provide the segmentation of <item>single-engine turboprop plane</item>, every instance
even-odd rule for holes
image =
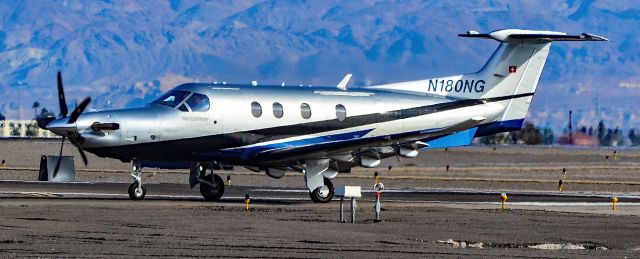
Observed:
[[[82,113],[92,99],[83,100],[68,117],[61,77],[58,72],[58,88],[61,118],[41,118],[38,125],[70,140],[79,150],[86,165],[84,151],[132,163],[134,181],[129,188],[129,196],[135,200],[143,199],[146,193],[141,176],[142,167],[177,168],[190,168],[190,187],[200,184],[201,195],[207,200],[219,200],[224,193],[224,181],[212,171],[235,166],[244,166],[256,172],[262,171],[274,178],[281,178],[288,172],[302,172],[313,202],[329,202],[334,194],[332,179],[356,166],[377,167],[385,157],[416,157],[421,149],[466,145],[475,137],[521,129],[553,41],[607,41],[602,37],[590,34],[570,35],[561,32],[506,29],[489,33],[467,32],[459,37],[496,40],[501,43],[481,70],[474,73],[422,80],[348,89],[349,74],[335,87],[263,86],[254,82],[250,85],[218,83],[190,83],[179,85],[145,107]]]

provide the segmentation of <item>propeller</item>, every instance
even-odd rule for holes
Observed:
[[[60,165],[62,158],[63,145],[64,145],[65,138],[63,135],[62,141],[60,147],[59,155],[58,158],[54,171],[53,176],[55,177],[57,175]]]
[[[76,132],[67,136],[62,135],[62,141],[60,147],[59,158],[54,169],[53,177],[55,177],[59,171],[63,149],[64,142],[67,137],[72,144],[76,147],[86,167],[88,165],[88,161],[85,153],[81,145],[84,143],[84,138],[80,134]],[[57,82],[58,98],[60,110],[60,115],[62,118],[66,118],[68,114],[68,110],[66,101],[64,91],[61,72],[58,70],[57,77]],[[79,117],[85,109],[91,102],[91,98],[87,97],[79,104],[75,108],[71,113],[66,123],[71,124],[75,123]],[[41,120],[38,125],[42,128],[46,128],[47,124],[52,120]]]
[[[67,123],[70,124],[75,123],[77,120],[80,114],[81,114],[91,101],[91,99],[92,98],[88,97],[82,101],[72,112]]]
[[[61,71],[58,71],[57,76],[57,83],[58,97],[59,103],[60,113],[63,118],[67,116],[68,110],[65,98],[63,86]]]

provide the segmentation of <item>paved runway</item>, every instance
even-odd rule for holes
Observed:
[[[0,181],[0,198],[49,198],[72,199],[129,199],[126,191],[129,183],[59,183],[28,181]],[[439,189],[431,190],[409,189],[393,189],[383,191],[382,197],[385,202],[412,203],[465,203],[470,204],[495,203],[499,202],[500,192],[475,190],[451,190]],[[307,189],[298,188],[270,187],[262,186],[244,186],[234,185],[225,187],[225,193],[221,201],[231,202],[244,200],[244,194],[250,194],[252,201],[259,203],[303,203],[310,202]],[[597,204],[610,202],[611,194],[584,192],[542,192],[522,191],[508,193],[510,204],[523,205],[529,204],[538,205],[546,203],[552,204],[575,204],[586,205],[590,203]],[[146,184],[147,194],[146,199],[153,200],[173,200],[198,201],[202,200],[197,187],[192,189],[183,184]],[[633,204],[640,205],[640,196],[622,194],[617,196],[621,204]],[[374,189],[363,189],[363,200],[371,201],[375,199]]]
[[[586,256],[637,257],[640,246],[637,221],[640,209],[640,196],[622,196],[619,210],[612,212],[608,195],[588,193],[511,192],[509,200],[509,210],[499,210],[499,193],[469,190],[386,190],[383,194],[383,221],[378,223],[373,220],[373,191],[365,189],[358,207],[357,224],[338,224],[337,202],[326,204],[312,204],[305,189],[256,186],[229,186],[221,202],[204,202],[197,189],[192,190],[183,184],[147,184],[147,201],[129,201],[126,192],[129,183],[54,183],[11,181],[0,181],[0,232],[0,255],[26,257],[135,257],[139,256],[170,257],[347,257],[453,257],[581,257]],[[251,194],[253,206],[246,212],[242,201],[245,193]],[[469,246],[460,247],[461,241]]]

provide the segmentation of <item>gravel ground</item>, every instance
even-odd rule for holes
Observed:
[[[61,199],[0,199],[0,254],[4,257],[133,257],[143,256],[166,257],[353,257],[519,257],[640,257],[640,217],[632,215],[598,214],[512,208],[504,211],[484,206],[467,205],[447,206],[420,203],[384,204],[383,222],[373,223],[372,203],[360,202],[358,224],[337,223],[337,203],[319,205],[306,202],[291,204],[256,204],[251,211],[244,211],[241,204],[230,202],[209,203],[193,201],[149,201]],[[640,182],[640,151],[636,149],[618,149],[614,158],[612,149],[584,149],[555,147],[474,147],[427,151],[418,158],[411,160],[386,159],[383,164],[395,166],[390,172],[384,167],[376,169],[358,169],[335,180],[336,184],[358,184],[366,187],[371,185],[373,172],[379,171],[386,186],[392,188],[436,188],[459,189],[557,191],[557,180],[562,177],[562,168],[568,168],[565,190],[611,193],[638,193]],[[0,159],[7,159],[7,165],[0,169],[0,180],[36,180],[40,154],[57,154],[58,141],[0,140]],[[89,155],[89,167],[76,164],[78,181],[130,182],[129,165]],[[235,184],[265,186],[302,187],[304,182],[300,174],[291,174],[280,180],[242,170],[230,173]],[[187,171],[146,170],[145,180],[154,183],[187,183]],[[66,144],[64,154],[76,155],[74,148]],[[530,247],[564,249],[544,250]]]
[[[165,257],[297,257],[317,258],[354,256],[359,258],[408,257],[555,257],[638,257],[640,245],[640,224],[637,216],[596,216],[587,214],[521,210],[475,209],[454,209],[417,205],[397,207],[385,207],[383,222],[375,223],[370,212],[371,203],[360,202],[357,224],[337,223],[337,204],[258,205],[245,212],[239,204],[209,204],[204,202],[71,200],[11,200],[0,202],[2,213],[0,252],[5,257],[132,257],[142,256]],[[567,247],[569,243],[585,249],[579,250],[542,250],[528,247],[546,244],[554,244]],[[455,242],[465,242],[466,247],[455,246]]]

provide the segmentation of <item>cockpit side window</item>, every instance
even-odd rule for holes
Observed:
[[[163,95],[159,98],[152,102],[153,103],[168,106],[174,108],[189,94],[189,92],[178,90],[173,90]]]
[[[194,93],[186,102],[193,112],[205,112],[209,110],[210,106],[209,98],[206,95],[202,94]]]

